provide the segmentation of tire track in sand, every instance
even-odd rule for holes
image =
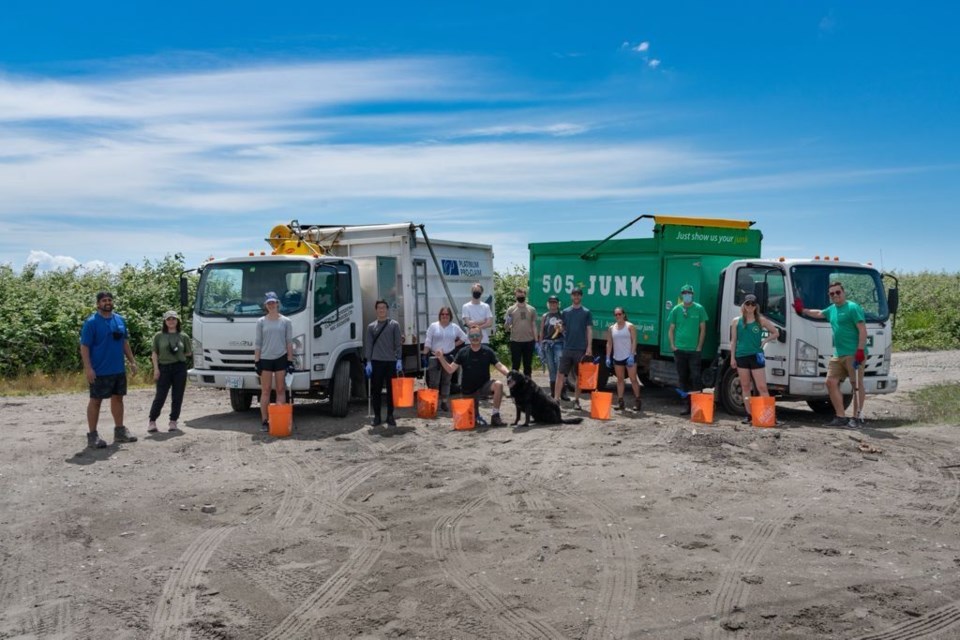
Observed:
[[[918,617],[899,624],[883,632],[875,633],[860,636],[855,640],[917,640],[930,637],[935,634],[960,626],[960,602],[955,602]]]

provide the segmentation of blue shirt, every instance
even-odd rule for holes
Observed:
[[[81,345],[88,347],[90,352],[90,363],[97,376],[115,375],[125,373],[124,352],[124,346],[129,336],[124,320],[119,314],[114,313],[108,318],[104,318],[99,312],[95,312],[84,321],[81,333]],[[114,331],[120,334],[120,339],[114,339]]]

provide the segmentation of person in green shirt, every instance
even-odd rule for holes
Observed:
[[[866,343],[867,335],[864,312],[858,303],[846,299],[845,291],[841,282],[836,281],[829,284],[828,293],[833,304],[822,310],[804,308],[802,299],[798,297],[794,303],[795,310],[801,315],[816,319],[825,319],[830,322],[833,334],[834,354],[829,362],[826,382],[830,399],[835,411],[835,417],[826,425],[837,427],[857,427],[863,424],[863,406],[865,399],[865,392],[863,384],[863,371],[866,358]],[[856,391],[855,414],[851,420],[846,419],[840,385],[849,376]]]
[[[148,433],[156,433],[158,429],[156,421],[159,417],[168,394],[172,390],[171,410],[169,416],[168,431],[173,432],[178,431],[178,422],[187,381],[187,358],[192,356],[189,338],[181,332],[181,324],[178,314],[171,310],[163,314],[163,323],[161,331],[154,335],[151,357],[156,388],[155,396],[149,414]]]
[[[669,328],[668,333],[670,347],[673,352],[679,379],[679,386],[687,400],[681,415],[691,414],[689,392],[702,390],[701,375],[702,350],[706,335],[706,323],[708,316],[703,306],[693,300],[695,292],[692,285],[686,284],[680,290],[681,303],[672,308],[668,317]]]
[[[762,355],[764,344],[778,339],[779,332],[776,326],[758,311],[756,295],[746,294],[741,305],[741,314],[733,319],[730,326],[731,338],[730,366],[738,372],[746,416],[743,420],[744,425],[751,423],[750,399],[754,385],[761,397],[769,396],[765,375],[765,360]],[[766,338],[762,337],[764,331],[768,332]]]

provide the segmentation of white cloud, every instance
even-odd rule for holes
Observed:
[[[652,59],[648,61],[648,65],[649,67],[655,69],[657,68],[661,65],[661,61],[658,59]]]
[[[588,131],[588,127],[582,124],[570,123],[558,123],[546,125],[501,125],[467,130],[463,135],[470,137],[500,137],[512,135],[544,135],[561,137],[581,134]]]
[[[74,269],[79,267],[82,270],[86,271],[107,270],[116,271],[119,267],[101,260],[92,260],[82,263],[78,260],[72,257],[63,255],[52,255],[44,251],[36,250],[31,250],[28,255],[24,265],[34,265],[38,271],[43,272]]]
[[[649,51],[650,45],[648,41],[641,42],[631,50],[642,53]]]

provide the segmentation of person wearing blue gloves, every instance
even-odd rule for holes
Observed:
[[[383,387],[386,382],[387,426],[396,428],[391,380],[403,369],[402,360],[402,348],[403,340],[399,323],[388,317],[389,307],[385,300],[377,300],[375,304],[376,318],[366,329],[364,344],[365,374],[370,379],[372,406],[374,416],[372,426],[376,427],[381,425]]]
[[[625,373],[629,375],[633,392],[635,397],[635,411],[640,411],[642,406],[640,391],[642,385],[638,378],[635,354],[636,346],[636,327],[627,320],[626,313],[622,307],[615,307],[614,312],[615,322],[608,327],[606,343],[606,369],[615,371],[617,388],[617,408],[621,411],[625,410],[624,396],[625,378]]]

